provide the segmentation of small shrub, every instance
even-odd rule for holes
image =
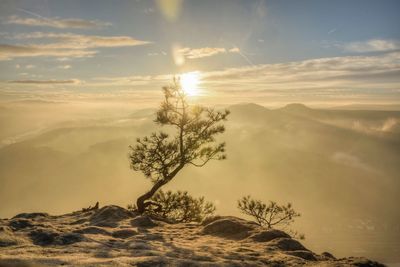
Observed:
[[[179,191],[175,192],[169,191],[165,192],[161,190],[153,196],[151,200],[155,203],[152,207],[157,206],[157,208],[153,208],[150,212],[165,218],[172,220],[176,222],[193,222],[191,221],[200,222],[205,218],[214,214],[215,206],[210,202],[205,201],[204,197],[196,198],[192,196],[186,191]]]
[[[239,200],[238,201],[238,207],[241,212],[252,217],[259,225],[267,228],[268,229],[275,227],[280,228],[285,228],[293,222],[296,217],[300,217],[302,215],[295,211],[290,202],[286,205],[280,205],[273,201],[270,201],[268,205],[259,200],[253,200],[250,196],[246,196]],[[305,239],[304,234],[300,234],[292,230],[288,230],[294,238]]]

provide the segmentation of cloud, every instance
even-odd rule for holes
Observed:
[[[8,81],[8,83],[21,84],[77,84],[81,83],[81,81],[77,79],[70,79],[68,80],[16,80]]]
[[[328,31],[328,35],[330,35],[338,31],[336,30],[338,29],[334,28]]]
[[[195,59],[199,58],[208,57],[218,54],[222,53],[226,53],[226,49],[224,48],[214,48],[208,47],[193,49],[186,47],[184,48],[182,48],[178,51],[182,54],[187,58],[191,59]]]
[[[236,95],[239,102],[252,101],[257,98],[258,103],[277,103],[297,102],[325,104],[330,103],[394,103],[400,100],[399,94],[400,74],[400,53],[396,52],[370,56],[350,56],[322,58],[275,64],[268,64],[254,65],[202,73],[202,86],[211,92],[214,97],[219,97],[226,101]]]
[[[349,154],[345,152],[338,151],[332,155],[332,160],[337,163],[349,166],[350,167],[362,170],[366,172],[370,172],[374,173],[377,171],[369,165],[364,162],[358,157],[354,155]]]
[[[8,17],[6,24],[12,24],[28,26],[41,26],[57,28],[64,29],[68,28],[83,29],[96,28],[108,26],[113,25],[108,22],[103,22],[96,20],[86,20],[74,18],[62,19],[57,17],[53,18],[47,18],[39,16],[39,14],[37,18],[22,18],[16,15]]]
[[[88,49],[106,47],[122,47],[142,45],[150,43],[146,41],[138,40],[128,36],[107,36],[85,35],[66,33],[52,33],[34,32],[32,33],[17,34],[8,38],[10,39],[21,40],[38,40],[42,42],[40,44],[18,45],[0,45],[0,60],[8,60],[17,57],[50,56],[62,58],[77,57],[90,57],[99,52]],[[52,41],[48,43],[43,43],[43,41]]]
[[[59,65],[58,68],[63,69],[69,69],[73,67],[70,65]]]
[[[235,93],[251,95],[263,95],[267,97],[279,95],[279,96],[292,95],[303,97],[319,97],[327,99],[334,98],[375,97],[383,97],[387,94],[389,98],[398,93],[398,86],[400,82],[400,52],[376,56],[353,56],[322,58],[275,64],[264,64],[232,68],[216,71],[201,72],[202,85],[213,93],[221,95]],[[155,75],[97,78],[96,85],[101,85],[102,81],[108,86],[116,85],[155,84],[168,81],[173,74],[153,76]]]
[[[262,82],[268,85],[273,84],[278,86],[284,84],[292,84],[295,82],[314,82],[331,81],[342,82],[348,80],[353,80],[357,81],[361,79],[369,81],[375,77],[382,79],[391,78],[386,81],[394,81],[399,82],[400,78],[391,77],[400,72],[400,53],[391,53],[383,56],[353,56],[341,57],[321,58],[277,64],[265,64],[226,69],[222,71],[214,71],[205,73],[206,79],[216,81],[225,81],[230,82],[234,81],[241,82]]]
[[[355,130],[363,132],[370,134],[382,132],[394,132],[400,128],[400,119],[394,117],[390,117],[386,119],[385,120],[375,124],[364,122],[358,120],[353,122],[352,127]]]
[[[114,47],[135,46],[148,44],[151,42],[135,39],[128,36],[108,36],[86,35],[77,34],[69,33],[54,33],[35,32],[31,33],[27,33],[14,35],[11,39],[28,40],[36,39],[43,40],[52,40],[54,43],[42,44],[37,46],[48,48],[57,48],[80,49],[90,48],[105,47]]]
[[[90,50],[76,49],[65,49],[49,48],[38,46],[9,45],[0,44],[0,60],[10,60],[14,58],[21,57],[37,57],[42,56],[65,57],[90,57],[97,53],[97,51]]]
[[[164,75],[133,75],[129,76],[111,77],[98,77],[94,78],[92,82],[85,83],[89,86],[131,86],[154,85],[161,86],[171,81],[174,75],[170,74],[166,74]]]
[[[363,103],[376,104],[399,102],[400,66],[400,52],[394,52],[376,55],[348,56],[312,59],[275,64],[263,64],[224,69],[213,71],[200,71],[202,96],[206,97],[208,102],[230,104],[240,102],[255,102],[262,104],[280,105],[290,102],[301,102],[320,106],[329,105]],[[96,90],[113,88],[112,92],[122,98],[139,91],[149,97],[157,97],[158,89],[170,82],[174,74],[170,73],[156,75],[139,75],[104,77],[93,78],[78,85],[83,89],[92,88]],[[382,129],[387,130],[394,126],[393,121],[388,121]]]
[[[175,62],[175,64],[180,65],[182,65],[185,61],[185,59],[197,59],[206,57],[210,57],[215,55],[229,53],[240,53],[240,51],[237,47],[230,49],[215,47],[192,48],[187,47],[183,47],[183,48],[178,45],[174,45],[172,51],[173,58]]]
[[[235,53],[239,52],[239,48],[233,48],[228,50],[224,48],[212,47],[194,48],[190,48],[186,47],[178,50],[178,52],[182,54],[185,58],[191,59],[195,59],[213,56],[219,54],[223,54],[228,52],[231,53]]]
[[[237,47],[235,47],[228,50],[230,53],[239,53],[240,51],[241,50]]]
[[[400,41],[394,40],[374,39],[362,42],[352,42],[347,44],[341,45],[346,51],[361,53],[370,52],[382,52],[400,50]]]
[[[400,127],[398,127],[400,124],[400,119],[392,118],[387,118],[389,119],[385,120],[380,130],[384,132],[391,132],[393,129],[398,128]]]

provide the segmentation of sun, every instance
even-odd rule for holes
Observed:
[[[188,96],[195,96],[199,95],[200,74],[197,70],[196,72],[192,72],[184,73],[180,75],[180,83],[183,90]]]

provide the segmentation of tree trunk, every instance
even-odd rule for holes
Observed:
[[[164,180],[161,180],[154,184],[150,191],[147,192],[138,198],[136,203],[138,212],[141,214],[146,210],[147,204],[145,201],[153,197],[153,196],[158,190],[161,187],[165,184]]]
[[[167,177],[156,182],[153,186],[150,191],[147,192],[138,198],[136,202],[137,207],[137,211],[141,214],[143,214],[148,206],[155,202],[150,201],[146,202],[146,200],[148,200],[153,197],[153,196],[161,187],[169,182],[174,177],[175,177],[178,172],[183,168],[184,164],[181,164],[171,173]]]

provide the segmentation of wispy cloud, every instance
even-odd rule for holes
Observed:
[[[82,49],[83,48],[110,47],[114,47],[133,46],[144,45],[152,42],[135,39],[129,36],[107,36],[87,35],[68,33],[54,33],[34,32],[30,33],[18,34],[11,37],[12,39],[23,40],[31,39],[47,40],[51,40],[55,43],[44,44],[40,44],[41,47],[54,48]]]
[[[193,48],[186,47],[178,50],[178,52],[182,54],[185,58],[191,59],[195,59],[213,56],[218,54],[231,53],[235,53],[240,52],[238,48],[227,49],[225,48],[213,47]]]
[[[185,48],[181,48],[178,52],[179,52],[187,58],[191,59],[195,59],[199,58],[208,57],[222,53],[226,53],[226,49],[224,48],[214,48],[208,47],[193,49],[186,47]]]
[[[39,46],[41,45],[35,46],[11,45],[0,44],[0,60],[10,60],[14,58],[21,57],[37,57],[41,56],[64,57],[90,57],[97,53],[97,51],[90,50],[76,49],[64,49],[50,48]]]
[[[59,65],[58,68],[63,69],[69,69],[73,67],[70,65]]]
[[[336,32],[337,30],[338,29],[334,28],[328,31],[328,35],[330,35]]]
[[[338,151],[332,155],[332,160],[337,163],[349,166],[349,167],[356,168],[362,170],[366,172],[371,172],[376,173],[377,171],[369,165],[362,161],[361,159],[354,155],[349,154],[349,153]]]
[[[346,51],[361,53],[370,52],[382,52],[400,50],[400,41],[396,40],[395,40],[374,39],[370,40],[361,42],[352,42],[347,44],[341,45]]]
[[[67,80],[16,80],[8,81],[8,83],[21,84],[79,84],[81,81],[77,79],[71,79]]]
[[[77,57],[91,57],[99,51],[89,50],[89,49],[105,47],[120,47],[135,46],[149,44],[150,42],[135,39],[128,36],[106,36],[86,35],[67,33],[52,33],[34,32],[30,33],[19,34],[8,37],[9,39],[20,40],[38,40],[41,42],[37,44],[21,45],[0,45],[0,60],[8,60],[17,57],[51,56],[60,58]],[[48,43],[43,43],[43,41],[51,41]]]
[[[83,29],[96,28],[108,26],[113,25],[108,22],[103,22],[96,20],[86,20],[75,18],[70,18],[64,19],[56,17],[54,18],[46,18],[34,13],[30,12],[29,14],[37,16],[34,18],[25,18],[14,15],[9,17],[6,22],[8,24],[12,24],[28,26],[40,26],[64,29],[69,28]]]

